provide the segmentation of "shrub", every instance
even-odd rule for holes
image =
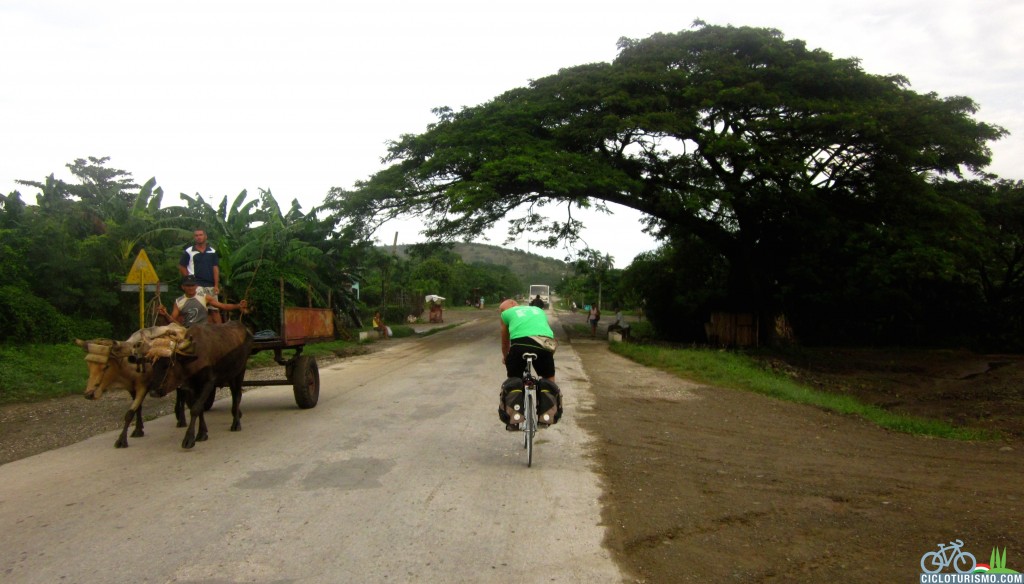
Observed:
[[[75,320],[70,323],[70,337],[85,340],[99,338],[114,338],[113,327],[111,323],[105,320],[99,319],[88,319],[86,320]]]
[[[72,321],[47,302],[22,289],[12,286],[1,286],[0,291],[0,341],[22,344],[27,343],[63,343],[72,340]]]

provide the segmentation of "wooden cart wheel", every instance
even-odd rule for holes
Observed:
[[[314,356],[299,356],[295,361],[290,378],[293,384],[294,395],[297,405],[302,409],[310,409],[317,405],[319,394],[320,383],[318,367]]]

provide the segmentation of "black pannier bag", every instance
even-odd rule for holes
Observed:
[[[548,425],[556,423],[560,420],[563,412],[561,391],[556,383],[542,378],[538,383],[537,399],[538,423],[544,425]]]
[[[521,418],[517,421],[511,421],[516,412],[521,412],[523,407],[524,391],[523,379],[516,377],[509,377],[502,383],[500,395],[500,401],[498,411],[500,420],[506,424],[513,423],[517,424],[521,422]]]

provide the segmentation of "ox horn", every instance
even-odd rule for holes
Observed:
[[[110,352],[111,356],[120,358],[124,358],[132,356],[133,352],[132,346],[130,344],[123,342],[115,341]]]
[[[192,342],[192,338],[185,338],[183,341],[177,342],[174,348],[174,352],[180,355],[186,355],[190,356],[195,354],[195,348]]]
[[[105,357],[109,355],[112,347],[113,341],[106,339],[96,339],[89,341],[82,341],[76,339],[76,344],[84,349],[87,353]]]

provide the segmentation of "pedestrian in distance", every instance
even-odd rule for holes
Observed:
[[[590,310],[588,314],[588,321],[591,327],[591,335],[593,339],[596,339],[597,330],[597,326],[600,319],[600,310],[596,303],[590,306]]]

